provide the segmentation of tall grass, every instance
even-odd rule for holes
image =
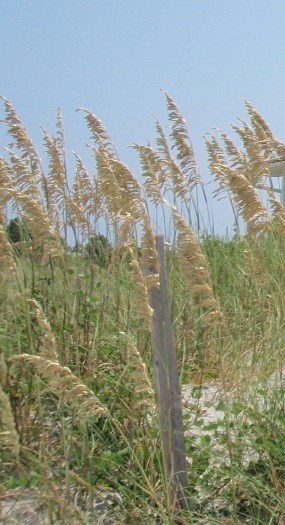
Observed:
[[[157,139],[155,146],[134,144],[141,163],[141,176],[138,180],[118,156],[109,134],[100,120],[88,110],[82,109],[92,139],[91,150],[96,162],[94,173],[90,174],[81,158],[76,154],[74,179],[67,173],[66,153],[62,117],[58,112],[55,137],[43,129],[43,142],[47,152],[48,170],[44,171],[39,156],[14,108],[3,97],[4,123],[11,142],[0,161],[0,269],[2,285],[0,291],[0,450],[2,462],[0,473],[1,490],[24,486],[39,486],[41,499],[48,503],[51,522],[86,522],[93,502],[109,490],[117,506],[109,511],[117,523],[198,523],[203,517],[216,523],[250,523],[281,523],[284,518],[283,397],[263,390],[269,407],[254,402],[254,396],[273,372],[282,369],[285,342],[284,265],[284,210],[267,184],[268,163],[274,154],[282,155],[285,146],[275,139],[266,123],[250,104],[246,103],[249,121],[233,128],[244,144],[240,151],[224,133],[206,137],[209,165],[217,184],[216,196],[223,193],[231,199],[236,212],[246,222],[247,234],[227,239],[202,234],[200,229],[204,219],[200,213],[197,194],[207,199],[185,122],[174,101],[165,93],[170,129],[169,138],[156,120]],[[237,404],[224,406],[224,428],[213,427],[214,437],[225,449],[230,459],[217,467],[211,463],[210,442],[207,438],[198,445],[192,437],[188,438],[190,503],[177,517],[167,498],[169,480],[164,479],[152,379],[149,325],[152,313],[147,300],[149,286],[158,285],[157,276],[145,276],[144,266],[157,264],[154,221],[148,210],[153,207],[164,223],[164,231],[174,230],[167,253],[169,288],[180,377],[184,383],[198,385],[213,381],[221,382],[226,392],[234,387]],[[9,242],[7,226],[11,212],[28,232],[20,243]],[[254,450],[256,461],[245,466],[241,458],[247,445]],[[112,247],[106,242],[92,251],[90,245],[103,234],[109,237]],[[269,210],[260,198],[259,189],[268,192]]]

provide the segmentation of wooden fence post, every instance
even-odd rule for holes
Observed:
[[[160,288],[152,287],[149,291],[149,301],[153,311],[151,330],[153,365],[155,386],[157,401],[164,467],[166,476],[169,480],[170,500],[173,507],[177,506],[184,507],[187,503],[187,467],[183,426],[181,397],[177,367],[170,308],[168,298],[167,276],[163,235],[156,235],[156,242],[159,264],[159,272]],[[153,267],[147,267],[145,272],[149,275],[158,273],[158,269]]]

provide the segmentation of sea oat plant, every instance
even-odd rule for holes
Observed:
[[[168,504],[165,488],[170,480],[164,480],[158,424],[156,418],[149,328],[152,314],[148,301],[148,288],[159,285],[158,274],[146,275],[145,267],[159,268],[155,244],[156,224],[161,222],[166,237],[169,289],[180,379],[190,384],[198,395],[207,380],[221,382],[225,392],[223,424],[214,426],[213,451],[218,442],[225,459],[218,468],[212,461],[211,439],[201,421],[203,406],[190,404],[188,417],[200,425],[204,433],[198,443],[194,435],[188,438],[189,482],[191,489],[191,510],[180,511],[179,524],[199,523],[202,518],[210,523],[280,523],[284,517],[282,442],[282,399],[270,397],[276,411],[265,411],[257,402],[259,389],[274,370],[282,371],[285,327],[284,278],[284,209],[268,184],[268,164],[272,157],[284,155],[284,144],[275,139],[268,125],[249,102],[244,103],[250,120],[232,128],[243,144],[240,150],[224,132],[206,137],[210,169],[217,187],[216,198],[225,195],[230,198],[237,218],[246,222],[246,233],[226,238],[206,234],[201,228],[206,221],[199,208],[200,198],[206,198],[205,188],[195,157],[186,123],[172,98],[165,93],[170,136],[155,119],[156,144],[133,145],[141,164],[141,175],[138,179],[120,158],[104,125],[90,110],[82,109],[90,135],[88,150],[95,164],[93,173],[89,172],[83,159],[73,152],[74,177],[69,173],[62,117],[58,110],[55,137],[43,129],[43,142],[47,155],[47,170],[43,169],[38,153],[14,108],[7,99],[3,99],[4,123],[10,141],[0,161],[0,259],[1,263],[0,316],[0,417],[1,491],[34,483],[55,505],[50,520],[68,521],[68,505],[75,505],[82,521],[88,523],[88,513],[82,514],[100,494],[110,491],[115,506],[108,511],[117,522],[135,524],[174,524],[179,519]],[[8,237],[7,224],[12,214],[27,233],[19,247]],[[103,265],[94,256],[97,240],[105,237]],[[241,460],[248,446],[254,450],[256,461],[245,466]],[[238,404],[230,405],[229,387],[234,388]],[[267,193],[268,207],[261,197],[261,191]]]

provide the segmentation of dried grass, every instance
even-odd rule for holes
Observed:
[[[178,256],[181,262],[182,268],[189,291],[194,299],[196,304],[196,308],[205,311],[204,320],[206,324],[215,319],[221,320],[222,316],[219,304],[214,295],[207,263],[205,256],[202,250],[201,246],[192,229],[184,220],[177,210],[173,207],[173,212],[175,224],[178,232],[178,238],[177,242],[178,250]]]
[[[78,417],[86,420],[92,417],[108,417],[108,410],[102,406],[99,400],[94,393],[75,376],[68,367],[64,367],[57,361],[40,356],[25,354],[11,356],[11,362],[15,365],[25,365],[32,364],[36,373],[48,381],[51,389],[64,402],[71,405],[76,409]]]
[[[8,448],[12,452],[14,461],[17,462],[19,458],[20,448],[20,444],[18,432],[17,433],[14,417],[13,410],[11,406],[9,396],[5,393],[0,383],[0,447]]]

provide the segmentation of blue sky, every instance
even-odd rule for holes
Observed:
[[[0,28],[0,93],[10,100],[21,117],[30,135],[40,149],[41,139],[40,125],[53,134],[57,107],[62,109],[66,132],[68,149],[77,151],[85,159],[89,156],[83,145],[89,138],[82,116],[73,110],[81,106],[89,108],[102,119],[113,139],[121,158],[139,175],[139,169],[135,153],[127,147],[134,142],[144,143],[154,139],[153,113],[166,125],[166,111],[161,88],[167,90],[177,103],[187,121],[196,155],[204,180],[210,181],[203,135],[218,126],[230,134],[230,123],[235,122],[237,116],[245,116],[242,98],[246,98],[261,112],[279,139],[285,140],[285,66],[285,0],[30,0],[2,0]],[[212,205],[216,232],[222,233],[233,224],[229,208],[224,202]],[[5,133],[0,129],[1,144],[6,145]]]

